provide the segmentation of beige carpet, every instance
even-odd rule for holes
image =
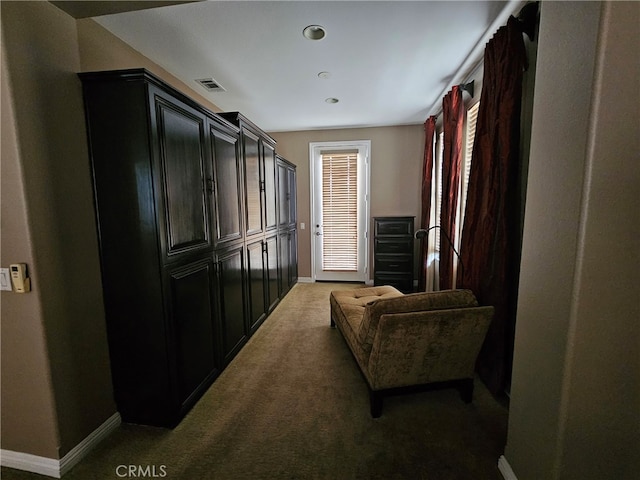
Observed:
[[[462,403],[457,390],[443,390],[386,398],[382,418],[370,418],[367,387],[339,331],[329,327],[329,291],[339,288],[353,288],[352,284],[297,284],[183,421],[173,431],[124,424],[63,478],[81,480],[122,478],[115,473],[119,465],[155,466],[156,478],[195,480],[222,479],[365,479],[498,480],[502,478],[497,469],[497,460],[503,452],[506,436],[507,410],[495,401],[477,379],[473,404]],[[2,480],[44,478],[39,476],[2,468]]]

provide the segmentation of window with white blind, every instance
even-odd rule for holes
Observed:
[[[456,251],[460,252],[461,241],[464,224],[464,219],[466,208],[468,188],[472,158],[473,148],[475,137],[478,110],[481,103],[477,102],[467,110],[466,119],[464,149],[461,170],[459,192],[459,198],[456,225],[456,233],[454,242]],[[454,255],[454,277],[457,277],[459,258]]]
[[[478,102],[467,110],[464,148],[461,166],[461,171],[459,189],[459,198],[456,224],[457,228],[456,237],[456,249],[458,251],[461,237],[465,211],[472,158],[472,154],[475,137],[478,110],[480,103]],[[434,163],[434,190],[432,194],[432,202],[435,202],[435,221],[432,220],[432,225],[440,225],[440,216],[442,201],[442,163],[444,144],[444,135],[441,131],[437,136],[436,149],[436,160]],[[440,237],[438,233],[435,239],[435,248],[438,252],[440,248]]]
[[[468,187],[470,172],[473,148],[475,137],[477,118],[480,103],[477,102],[467,110],[464,153],[463,162],[461,169],[461,182],[459,220],[457,223],[459,225],[460,233],[457,237],[461,239],[461,231],[465,213]]]
[[[459,189],[459,198],[456,222],[455,249],[459,252],[465,213],[473,147],[474,144],[479,103],[476,103],[467,110],[462,159]],[[435,148],[435,154],[432,179],[433,183],[431,209],[431,217],[430,226],[440,225],[440,217],[442,202],[442,167],[444,144],[444,135],[442,131],[436,135]],[[439,229],[430,230],[429,239],[429,245],[434,245],[429,251],[430,258],[427,277],[427,290],[434,290],[438,288],[438,264],[440,248],[440,233]],[[457,271],[458,258],[454,254],[454,271]]]
[[[322,271],[349,271],[354,272],[358,270],[358,183],[357,152],[349,153],[331,153],[322,154],[322,216],[324,220],[323,226],[322,259]]]
[[[435,206],[435,215],[431,216],[432,220],[431,221],[432,226],[438,225],[438,227],[441,223],[440,217],[442,204],[442,167],[444,151],[444,133],[440,132],[437,136],[436,143],[436,152],[434,166],[433,180],[435,183],[432,195],[432,202]],[[432,234],[434,239],[435,251],[440,252],[440,235],[438,229],[434,229]]]

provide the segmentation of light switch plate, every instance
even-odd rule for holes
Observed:
[[[10,275],[9,268],[0,268],[0,290],[12,291],[11,280]]]

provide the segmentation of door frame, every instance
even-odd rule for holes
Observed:
[[[359,198],[359,207],[364,207],[364,217],[362,221],[364,229],[364,238],[361,238],[363,247],[362,251],[363,259],[363,272],[351,281],[360,281],[370,284],[369,254],[370,200],[371,140],[356,140],[352,141],[309,142],[310,199],[311,220],[309,225],[310,235],[311,267],[311,277],[313,282],[317,281],[317,274],[316,265],[317,263],[315,225],[317,224],[316,219],[316,195],[317,197],[316,185],[315,159],[321,152],[329,150],[362,149],[366,152],[364,160],[359,166],[364,166],[364,198]]]

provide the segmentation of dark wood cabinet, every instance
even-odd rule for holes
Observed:
[[[267,287],[265,257],[265,241],[261,238],[247,244],[247,267],[248,281],[249,303],[249,317],[250,329],[254,329],[258,327],[266,317],[267,313],[266,302]]]
[[[215,312],[214,287],[216,281],[213,262],[208,258],[187,265],[167,270],[167,285],[169,292],[169,316],[173,342],[172,349],[175,353],[175,366],[176,402],[180,410],[188,407],[190,397],[201,393],[221,370],[221,363],[216,346],[219,335],[216,325],[211,321]]]
[[[297,228],[297,197],[296,170],[294,166],[289,163],[287,169],[288,187],[287,196],[289,216],[288,218],[289,224],[289,228]]]
[[[278,256],[279,260],[278,269],[278,291],[281,296],[285,294],[290,289],[289,280],[289,266],[290,256],[289,254],[290,242],[289,238],[290,234],[288,230],[283,230],[278,232],[278,247],[279,251]]]
[[[244,169],[244,178],[246,214],[246,230],[245,232],[247,236],[263,233],[263,205],[262,182],[262,166],[258,136],[250,131],[246,130],[241,134],[242,142],[242,154]]]
[[[220,251],[216,251],[214,255],[216,271],[216,285],[218,304],[218,316],[222,331],[222,352],[224,365],[228,364],[244,345],[248,338],[248,327],[245,312],[246,293],[244,248],[243,243]]]
[[[275,148],[264,141],[262,142],[264,165],[264,210],[265,232],[270,232],[277,228],[277,196],[276,185],[277,181],[276,158]]]
[[[251,333],[255,331],[277,304],[280,298],[278,283],[278,239],[276,234],[270,237],[257,239],[247,244],[247,264],[249,307],[249,326]]]
[[[414,223],[414,217],[374,217],[374,285],[391,285],[403,292],[408,293],[414,290],[413,285]]]
[[[242,145],[241,156],[243,162],[245,179],[246,237],[265,233],[276,228],[276,199],[275,140],[245,117],[240,112],[223,112],[221,116],[240,128],[240,136]]]
[[[81,73],[92,172],[106,318],[115,399],[124,422],[174,427],[239,351],[281,298],[279,289],[278,182],[274,141],[247,120],[237,125],[203,107],[143,69]]]
[[[285,295],[297,281],[297,216],[296,197],[297,193],[296,178],[296,167],[278,154],[276,158],[277,172],[278,231],[279,245],[279,274],[278,279],[280,295]]]
[[[213,312],[215,301],[211,230],[211,206],[206,189],[206,179],[212,173],[206,143],[206,115],[141,70],[106,74],[82,74],[90,156],[92,168],[104,298],[115,399],[124,422],[173,427],[204,391],[220,370],[219,329]],[[197,338],[195,348],[188,346]]]
[[[287,278],[290,289],[298,280],[298,252],[297,241],[298,243],[297,229],[290,229],[288,233],[288,260],[289,260],[287,272],[288,274]]]
[[[167,258],[179,254],[208,250],[211,246],[209,208],[204,184],[210,173],[205,151],[204,137],[205,133],[206,117],[154,87],[148,87],[154,110],[151,114],[151,130],[157,138],[155,156],[157,177],[162,195],[158,196],[159,207],[165,214],[161,222],[164,232],[162,238]]]
[[[280,297],[279,284],[278,277],[279,273],[278,269],[279,261],[278,238],[277,233],[272,236],[265,239],[265,249],[266,259],[265,263],[266,269],[266,279],[265,279],[267,287],[266,296],[266,300],[267,312],[271,312],[275,307],[279,301]]]
[[[250,333],[255,331],[277,304],[279,300],[297,282],[296,185],[296,166],[276,154],[275,140],[238,112],[228,112],[219,114],[240,128],[245,181],[245,202],[247,227],[246,232],[247,243],[248,307],[250,322]]]
[[[213,178],[207,178],[206,187],[213,196],[213,202],[215,215],[214,246],[218,248],[243,239],[244,226],[243,217],[244,208],[243,195],[243,183],[242,164],[239,154],[239,133],[221,123],[210,120],[208,124],[210,149],[212,154]]]
[[[277,156],[278,202],[278,227],[281,229],[296,228],[297,217],[296,186],[296,167],[280,156]]]

